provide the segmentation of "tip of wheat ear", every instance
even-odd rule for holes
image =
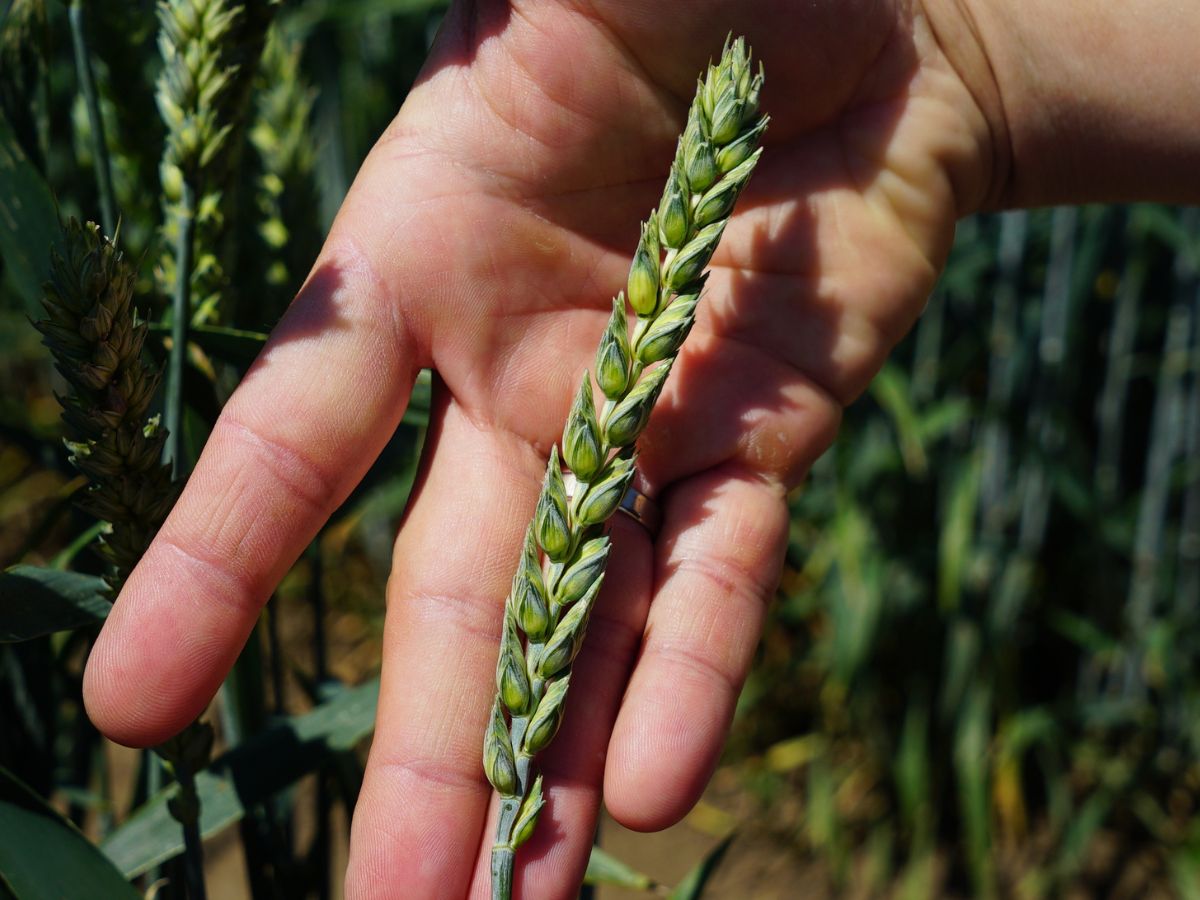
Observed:
[[[727,39],[721,58],[701,78],[658,206],[642,225],[624,292],[618,295],[595,357],[595,375],[601,394],[596,398],[590,373],[585,369],[561,438],[562,453],[553,447],[540,495],[506,605],[504,634],[497,672],[497,690],[484,743],[485,771],[502,799],[492,860],[493,900],[510,898],[515,849],[530,838],[544,803],[541,776],[533,777],[532,758],[552,741],[563,720],[572,668],[600,589],[611,547],[602,527],[617,508],[634,472],[633,446],[649,421],[651,412],[694,321],[710,261],[739,196],[760,158],[759,142],[768,122],[758,109],[764,77],[761,66],[756,74],[744,39]],[[564,464],[574,477],[575,488],[568,498],[562,470]],[[627,303],[634,315],[631,334]]]

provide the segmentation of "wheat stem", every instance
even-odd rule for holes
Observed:
[[[171,464],[173,477],[178,479],[184,472],[185,466],[182,454],[183,377],[191,316],[190,290],[194,250],[195,190],[190,182],[185,181],[181,188],[180,200],[173,207],[177,222],[175,253],[175,282],[172,295],[171,345],[168,362],[165,402],[165,421],[167,432],[167,441],[164,448],[164,462]]]
[[[184,870],[189,900],[206,900],[203,863],[203,850],[199,822],[201,806],[195,780],[195,774],[205,767],[211,756],[214,734],[211,725],[195,721],[181,732],[155,749],[178,783],[178,792],[168,800],[168,807],[171,814],[182,827],[184,842]]]
[[[70,0],[69,17],[79,88],[85,102],[90,128],[102,223],[105,234],[111,236],[116,235],[117,221],[116,204],[112,180],[111,167],[104,124],[101,112],[86,36],[83,5],[82,0]]]
[[[757,114],[763,74],[753,74],[748,50],[741,38],[727,44],[720,60],[701,81],[660,204],[644,224],[625,292],[614,300],[612,315],[595,356],[595,379],[605,400],[597,414],[592,376],[586,369],[561,440],[561,465],[558,446],[552,450],[543,487],[505,610],[504,634],[497,671],[497,694],[484,742],[484,769],[501,797],[491,868],[493,900],[508,900],[512,893],[516,850],[531,836],[544,802],[541,777],[534,777],[533,758],[552,741],[562,721],[572,665],[581,647],[590,614],[602,584],[610,547],[603,526],[617,509],[634,476],[635,442],[645,427],[683,341],[691,329],[706,276],[705,269],[721,237],[736,200],[759,159],[758,142],[768,121]],[[569,497],[563,474],[564,465],[575,483]],[[638,319],[630,333],[627,303]]]
[[[197,817],[183,823],[184,851],[184,869],[188,900],[206,900],[207,894],[204,876],[203,845]],[[188,772],[179,776],[180,791],[194,795],[196,794],[194,773]]]

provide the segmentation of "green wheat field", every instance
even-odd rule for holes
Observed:
[[[916,328],[847,416],[840,437],[792,500],[791,541],[781,585],[717,775],[697,811],[665,836],[632,835],[605,821],[589,872],[598,897],[799,897],[1200,897],[1200,252],[1200,211],[1148,206],[1067,208],[985,215],[962,221],[949,265]],[[348,825],[374,723],[385,578],[428,421],[428,373],[385,453],[280,586],[212,710],[214,750],[179,779],[154,756],[108,745],[88,722],[79,697],[83,663],[109,603],[97,519],[76,504],[86,480],[71,463],[59,398],[69,387],[34,325],[66,221],[92,219],[118,240],[135,272],[134,301],[148,324],[139,357],[149,372],[169,365],[180,203],[193,205],[196,252],[189,285],[192,341],[168,390],[148,407],[174,426],[178,454],[193,461],[219,411],[306,273],[357,167],[412,85],[444,9],[438,0],[328,0],[245,5],[220,135],[202,196],[189,197],[173,175],[192,150],[164,124],[160,17],[154,3],[0,0],[0,568],[0,898],[194,896],[199,876],[213,898],[340,897]],[[206,868],[190,874],[177,797],[189,792],[197,799]]]

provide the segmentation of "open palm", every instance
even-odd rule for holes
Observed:
[[[119,600],[93,653],[85,684],[89,711],[106,734],[131,745],[159,742],[202,711],[237,655],[270,591],[372,462],[398,423],[418,368],[436,370],[434,415],[420,477],[394,553],[376,737],[353,827],[349,897],[484,897],[493,802],[480,762],[505,596],[550,447],[558,438],[581,371],[590,361],[637,240],[637,225],[659,196],[699,70],[730,32],[743,33],[767,67],[768,148],[716,255],[701,313],[640,445],[640,486],[664,507],[664,527],[655,540],[628,519],[615,522],[613,562],[575,673],[564,730],[539,763],[549,791],[541,826],[518,858],[517,892],[529,897],[569,897],[579,883],[602,793],[612,814],[633,828],[663,828],[686,812],[706,782],[721,746],[779,571],[787,534],[785,496],[833,439],[842,407],[860,392],[919,312],[949,246],[956,216],[983,201],[986,123],[943,53],[922,10],[902,0],[647,2],[479,2],[453,7],[420,82],[363,167],[303,290],[222,416],[183,496]]]

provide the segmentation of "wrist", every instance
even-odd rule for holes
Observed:
[[[1200,162],[1200,78],[1195,77],[1194,36],[1200,33],[1200,5],[1138,0],[1120,4],[1083,0],[923,0],[940,45],[988,122],[991,168],[985,208],[1044,205],[1056,203],[1142,200],[1195,201],[1200,199],[1200,181],[1193,176]]]
[[[921,10],[940,52],[961,83],[963,91],[973,105],[970,115],[976,139],[976,152],[970,161],[970,177],[976,186],[971,195],[974,204],[962,213],[999,208],[1007,205],[1014,163],[1014,149],[1001,82],[996,76],[989,45],[995,37],[986,35],[971,0],[922,0]]]

